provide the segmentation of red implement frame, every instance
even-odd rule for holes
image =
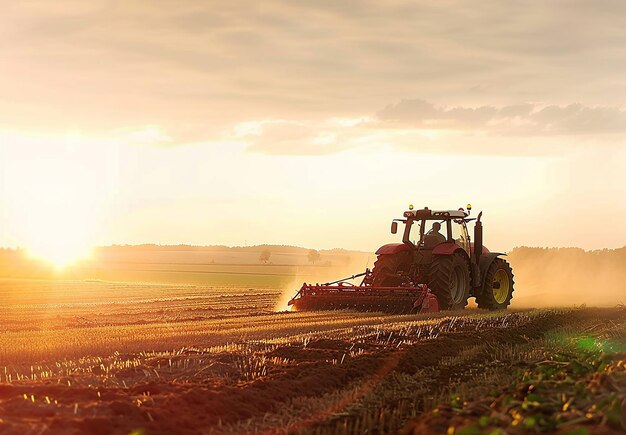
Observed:
[[[362,311],[381,311],[398,313],[431,312],[439,311],[437,300],[424,283],[413,286],[384,287],[365,284],[366,279],[359,285],[347,284],[345,281],[361,276],[369,276],[369,271],[364,273],[331,283],[321,284],[310,284],[304,283],[298,292],[288,303],[297,310],[307,311],[313,310],[354,309]]]

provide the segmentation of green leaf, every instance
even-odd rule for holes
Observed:
[[[486,416],[481,416],[479,420],[479,424],[481,427],[485,427],[489,425],[490,421],[490,417],[485,415]]]
[[[577,428],[573,428],[562,433],[565,435],[590,435],[590,431],[587,428],[579,427]]]
[[[458,435],[483,435],[483,431],[482,430],[479,426],[475,424],[470,424],[472,425],[465,426],[457,430],[455,434]]]
[[[606,415],[607,419],[609,425],[618,429],[621,425],[621,421],[622,415],[620,401],[618,398],[615,398],[612,403],[610,408],[606,411]]]
[[[450,405],[454,408],[462,408],[463,402],[462,398],[461,397],[457,395],[453,395],[450,400]]]

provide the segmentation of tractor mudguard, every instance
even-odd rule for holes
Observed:
[[[447,243],[442,243],[438,245],[433,249],[432,253],[435,255],[450,255],[454,253],[458,250],[464,250],[461,246],[456,243],[450,242],[445,242]]]
[[[459,244],[452,242],[445,242],[447,243],[442,243],[436,246],[432,251],[432,255],[451,255],[456,253],[460,253],[466,258],[467,262],[471,265],[470,257],[467,253]]]
[[[484,282],[487,271],[495,259],[500,256],[504,256],[508,255],[504,253],[492,252],[491,252],[480,255],[480,262],[479,266],[480,268],[481,284],[480,289],[484,288],[485,282]]]
[[[385,255],[394,254],[411,249],[407,244],[401,243],[390,243],[392,244],[387,244],[380,247],[375,253],[377,255]]]

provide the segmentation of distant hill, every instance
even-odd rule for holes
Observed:
[[[261,263],[281,265],[304,265],[311,264],[309,254],[312,250],[308,248],[284,245],[260,245],[243,247],[171,245],[166,246],[154,245],[128,245],[126,246],[118,246],[100,247],[94,250],[93,261],[108,262],[165,263],[222,264],[244,264],[255,265]],[[363,258],[363,269],[368,257],[374,254],[335,248],[328,250],[319,250],[320,258],[314,263],[335,266],[344,266]],[[265,262],[261,260],[261,253],[269,253],[269,259]]]
[[[268,249],[278,252],[285,253],[297,253],[309,251],[309,248],[300,247],[288,245],[271,245],[237,246],[215,245],[204,246],[196,245],[185,245],[187,244],[176,245],[140,244],[142,245],[114,245],[101,247],[97,247],[97,251],[121,252],[134,251],[184,251],[207,252],[218,252],[222,251],[241,252],[256,252]],[[342,249],[334,249],[326,251],[333,251],[338,250],[348,252]]]
[[[319,255],[310,256],[311,249],[291,246],[264,245],[244,247],[175,245],[175,246],[145,245],[136,245],[97,247],[90,258],[61,270],[56,270],[45,262],[28,257],[24,251],[7,249],[0,251],[0,277],[15,278],[95,279],[117,281],[220,285],[282,287],[296,281],[312,280],[327,281],[361,272],[367,267],[372,267],[375,255],[368,253],[338,249],[314,251]]]

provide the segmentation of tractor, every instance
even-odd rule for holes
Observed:
[[[404,224],[402,242],[383,245],[376,252],[377,258],[371,270],[326,284],[304,284],[288,304],[299,310],[338,309],[347,308],[395,312],[426,312],[464,309],[470,297],[475,297],[478,307],[490,310],[506,309],[512,299],[514,287],[513,272],[503,253],[489,251],[483,244],[482,211],[474,218],[470,218],[471,204],[466,209],[446,210],[414,209],[412,205],[403,214],[403,218],[392,220],[391,233],[397,235],[400,223]],[[474,222],[473,241],[468,230],[468,223]],[[357,285],[350,281],[362,277],[361,283]]]

